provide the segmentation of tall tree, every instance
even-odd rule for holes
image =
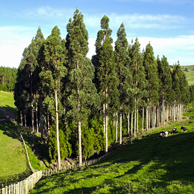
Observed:
[[[119,95],[117,87],[117,79],[115,69],[114,54],[112,45],[111,45],[113,41],[111,37],[112,30],[109,27],[109,18],[105,15],[101,20],[101,30],[98,31],[95,45],[96,47],[96,53],[97,54],[92,57],[92,62],[95,68],[95,77],[94,81],[96,84],[96,86],[100,95],[102,105],[103,115],[103,124],[105,135],[105,152],[108,152],[108,120],[109,116],[108,116],[110,112],[116,112],[116,109],[117,111],[119,105],[118,96]]]
[[[68,115],[73,117],[77,121],[78,125],[78,131],[79,153],[79,165],[82,166],[82,154],[81,131],[81,124],[84,119],[90,114],[91,110],[91,106],[97,106],[99,101],[99,100],[95,86],[92,81],[94,77],[94,68],[91,63],[91,62],[86,56],[88,49],[88,33],[85,27],[83,20],[83,16],[77,8],[74,14],[73,19],[74,20],[70,19],[67,27],[68,36],[67,34],[67,45],[69,61],[68,63],[69,75],[69,79],[71,83],[71,91],[68,99],[70,107],[68,111]]]
[[[40,74],[41,79],[43,83],[43,86],[49,90],[53,96],[55,100],[55,112],[56,132],[57,146],[58,166],[59,171],[61,168],[60,146],[59,137],[59,127],[58,114],[59,114],[58,110],[59,98],[58,100],[60,90],[61,82],[61,78],[66,76],[67,72],[67,70],[65,66],[64,65],[64,58],[65,60],[64,50],[62,45],[62,41],[59,28],[55,26],[52,31],[51,35],[47,38],[44,44],[44,51],[43,49],[44,57],[44,63],[42,68],[42,72]]]
[[[116,70],[118,78],[118,89],[119,93],[120,109],[119,115],[120,117],[120,144],[122,144],[122,115],[128,111],[129,105],[129,97],[131,90],[131,77],[129,67],[130,62],[130,58],[128,54],[128,44],[125,30],[123,22],[117,32],[117,39],[115,43],[115,49],[114,54],[115,58]]]
[[[144,102],[143,97],[147,95],[147,91],[145,89],[147,82],[145,76],[145,72],[143,64],[143,59],[142,55],[140,51],[140,44],[137,38],[136,39],[134,44],[130,46],[129,51],[129,55],[131,59],[130,68],[130,70],[132,74],[133,79],[132,84],[132,88],[134,92],[135,105],[134,120],[134,136],[136,136],[136,132],[138,131],[138,110],[141,105],[145,103]]]
[[[172,101],[174,97],[174,92],[172,88],[172,80],[171,69],[169,65],[166,57],[164,55],[160,61],[159,56],[157,59],[158,68],[159,82],[159,100],[162,108],[161,115],[161,121],[164,127],[165,121],[165,103],[168,104],[172,104]]]
[[[150,107],[154,108],[153,109],[152,120],[152,127],[156,127],[154,126],[153,126],[155,122],[154,120],[156,112],[156,106],[158,103],[158,98],[159,82],[158,77],[157,64],[154,55],[153,48],[150,43],[146,46],[146,49],[144,53],[144,56],[143,65],[145,69],[145,73],[147,82],[146,89],[148,93],[147,96],[146,100],[147,104],[146,113],[146,128],[147,130],[150,125],[150,123],[148,123],[148,116],[150,117],[151,112],[150,111]]]

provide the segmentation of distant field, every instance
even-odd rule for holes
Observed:
[[[184,71],[188,82],[190,84],[188,85],[193,85],[194,83],[194,65],[189,65],[191,66],[181,66],[185,69],[186,68],[188,68],[188,72],[186,71]]]

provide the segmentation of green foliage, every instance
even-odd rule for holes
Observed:
[[[0,90],[7,91],[9,91],[10,92],[14,90],[14,88],[16,81],[17,69],[15,68],[4,67],[0,67]]]
[[[83,155],[87,158],[91,157],[94,153],[95,136],[94,130],[93,128],[89,128],[88,122],[86,119],[83,123],[82,121],[82,145]]]
[[[101,120],[97,119],[96,115],[95,117],[89,119],[89,126],[94,132],[94,148],[97,152],[99,155],[100,151],[104,151],[105,145],[105,136],[103,127],[102,122]]]
[[[174,99],[174,90],[172,88],[172,80],[171,69],[169,65],[166,57],[164,55],[161,60],[157,56],[158,71],[159,81],[159,97],[161,102],[163,98],[167,104],[171,104]]]
[[[48,142],[48,147],[50,160],[56,160],[57,158],[57,146],[56,133],[56,129],[55,125],[52,125],[50,130]],[[67,157],[71,156],[72,152],[71,146],[69,142],[68,141],[68,136],[65,136],[65,135],[62,129],[60,129],[59,132],[60,151],[61,155],[61,159],[63,159]]]

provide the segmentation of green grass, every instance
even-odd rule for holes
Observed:
[[[13,93],[9,92],[0,91],[0,100],[1,98],[0,103],[0,108],[3,108],[10,112],[14,113],[16,116],[17,110],[16,112],[16,108],[14,104],[14,98]]]
[[[20,139],[15,126],[12,122],[8,121],[3,121],[5,122],[0,122],[0,183],[4,183],[5,184],[13,181],[14,182],[18,180],[25,175],[29,174],[29,169],[28,167],[24,148],[21,142],[22,141],[17,140]]]
[[[30,193],[77,193],[135,193],[139,194],[140,193],[193,193],[194,185],[194,168],[193,164],[194,148],[193,144],[194,140],[194,121],[185,120],[185,121],[177,125],[178,133],[159,139],[158,136],[159,132],[165,129],[157,129],[141,139],[134,142],[134,143],[123,146],[115,153],[110,155],[108,159],[96,165],[80,169],[76,169],[48,177],[44,177],[37,183],[35,187]],[[183,124],[189,129],[186,133],[182,132],[180,129]],[[168,127],[167,130],[172,129],[172,127]]]
[[[193,85],[194,83],[194,65],[191,65],[187,66],[183,66],[184,68],[188,68],[189,71],[188,72],[184,71],[186,76],[187,82],[188,80],[189,85]]]

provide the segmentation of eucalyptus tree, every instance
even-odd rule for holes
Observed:
[[[150,126],[150,113],[151,115],[150,107],[154,108],[153,109],[152,114],[152,127],[155,127],[155,120],[156,110],[156,106],[158,103],[158,98],[159,82],[158,77],[157,64],[154,55],[153,48],[150,43],[146,46],[146,48],[144,54],[143,65],[145,69],[145,73],[147,82],[146,88],[147,92],[146,102],[147,100],[146,117],[146,128],[147,130]]]
[[[68,75],[70,82],[71,89],[70,93],[68,97],[68,101],[70,108],[67,113],[69,117],[70,116],[77,122],[78,126],[78,131],[79,153],[79,166],[82,166],[82,157],[81,128],[81,124],[84,119],[90,114],[91,110],[91,106],[98,106],[99,98],[94,84],[92,81],[94,77],[94,68],[91,63],[91,62],[86,56],[88,49],[88,33],[85,27],[83,20],[83,16],[77,8],[74,14],[73,19],[74,20],[70,19],[67,25],[67,43],[66,43],[68,51]]]
[[[103,114],[103,126],[105,134],[105,152],[108,152],[108,123],[109,113],[114,112],[118,109],[119,104],[118,95],[119,95],[117,87],[117,78],[115,70],[114,54],[112,45],[113,41],[111,37],[112,30],[109,27],[109,18],[105,15],[101,20],[101,30],[98,31],[95,45],[96,47],[96,53],[97,54],[92,57],[92,62],[95,68],[95,77],[94,81],[101,99]]]
[[[186,78],[185,74],[182,69],[178,60],[178,63],[174,65],[173,64],[172,79],[174,94],[174,115],[173,120],[175,120],[175,104],[177,107],[177,120],[180,119],[182,119],[182,105],[187,104],[188,104],[189,100],[189,86],[187,81]]]
[[[123,22],[117,32],[117,39],[115,43],[115,49],[114,54],[115,58],[116,70],[118,78],[118,89],[119,93],[120,109],[119,115],[120,117],[120,144],[122,144],[122,117],[123,113],[128,112],[129,104],[129,97],[131,90],[131,78],[129,66],[130,60],[130,58],[128,54],[128,44],[125,30]]]
[[[158,68],[159,84],[159,99],[161,106],[161,121],[164,127],[165,123],[165,104],[172,104],[172,101],[174,97],[174,92],[172,88],[172,80],[171,69],[169,65],[166,57],[164,55],[160,61],[159,56],[157,59]]]
[[[146,88],[147,82],[145,76],[145,72],[143,64],[143,57],[140,51],[140,44],[137,38],[135,39],[135,43],[130,46],[129,49],[129,55],[131,59],[130,68],[130,72],[131,70],[133,80],[132,83],[132,88],[134,93],[135,105],[134,111],[135,109],[134,116],[134,136],[136,136],[136,132],[138,131],[138,109],[142,104],[143,106],[144,102],[143,97],[147,95]]]
[[[44,45],[43,54],[44,52],[44,63],[42,63],[42,72],[41,70],[40,76],[44,89],[49,91],[51,99],[47,98],[48,101],[51,101],[49,104],[52,104],[52,99],[54,99],[55,109],[55,114],[56,132],[57,146],[58,166],[59,171],[61,168],[60,146],[59,137],[59,128],[58,113],[59,115],[58,108],[58,104],[60,103],[59,98],[61,82],[61,78],[65,77],[67,73],[67,69],[64,65],[64,57],[65,59],[64,50],[62,44],[62,40],[60,35],[60,31],[58,27],[56,26],[55,26],[52,31],[51,35],[45,40]]]

